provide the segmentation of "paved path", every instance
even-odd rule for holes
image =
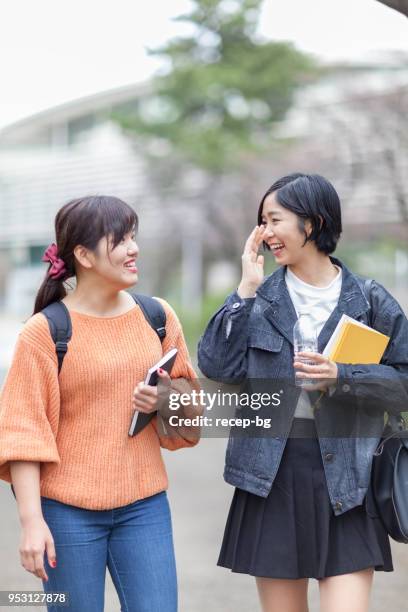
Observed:
[[[179,577],[180,595],[180,612],[254,612],[258,610],[254,580],[248,576],[235,574],[215,566],[232,490],[221,478],[225,440],[205,439],[194,449],[187,449],[173,453],[164,451],[171,484],[169,494],[172,509]],[[20,567],[18,553],[19,530],[14,499],[7,485],[1,482],[0,487],[0,590],[13,589],[41,589],[41,582]],[[393,551],[395,572],[390,573],[376,572],[370,612],[402,611],[407,609],[408,545],[394,544]],[[107,573],[105,612],[118,612],[120,608],[115,591]],[[318,610],[318,582],[311,579],[309,590],[310,612]],[[33,608],[18,608],[24,610],[33,610]]]

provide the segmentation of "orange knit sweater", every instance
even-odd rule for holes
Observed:
[[[188,354],[180,324],[173,310],[164,300],[160,300],[167,314],[166,335],[163,345],[137,305],[124,314],[111,317],[97,317],[70,311],[72,322],[72,335],[60,374],[54,345],[45,316],[39,313],[30,318],[19,335],[13,359],[0,396],[0,478],[11,483],[9,460],[41,461],[41,495],[83,508],[101,510],[122,506],[165,490],[168,484],[165,467],[161,456],[160,445],[171,450],[196,444],[179,436],[165,436],[158,433],[156,417],[139,435],[130,438],[127,434],[133,412],[132,399],[134,387],[145,378],[147,369],[171,348],[177,347],[179,351],[171,377],[196,378]]]

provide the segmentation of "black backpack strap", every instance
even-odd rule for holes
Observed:
[[[53,302],[41,311],[47,319],[51,335],[55,344],[58,361],[58,374],[60,372],[64,358],[68,348],[68,342],[70,341],[72,334],[72,328],[70,315],[68,310],[63,302]]]
[[[372,328],[373,318],[373,312],[371,298],[371,288],[373,283],[372,279],[363,278],[359,277],[359,283],[367,302],[369,306],[369,317],[368,315],[369,324]],[[401,418],[404,426],[405,422],[401,414],[395,415],[387,411],[387,425],[394,427],[394,430],[401,430]]]
[[[152,297],[144,295],[130,293],[135,301],[140,307],[146,319],[150,325],[157,334],[162,343],[166,335],[166,314],[162,305],[159,301]]]

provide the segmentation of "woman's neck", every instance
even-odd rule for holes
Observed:
[[[82,313],[97,316],[113,316],[124,313],[134,305],[133,299],[123,290],[116,290],[109,287],[92,284],[90,287],[88,283],[78,283],[75,289],[64,297],[62,301],[70,309],[78,311]]]
[[[333,264],[328,255],[319,252],[315,253],[309,253],[308,256],[295,264],[287,265],[291,272],[304,282],[317,287],[324,287],[330,284],[338,274],[338,268]]]

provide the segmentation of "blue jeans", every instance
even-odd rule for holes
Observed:
[[[170,510],[165,491],[114,510],[101,511],[89,510],[66,504],[45,497],[41,498],[43,516],[53,536],[56,548],[57,568],[51,568],[45,554],[45,567],[49,580],[43,582],[44,592],[69,592],[69,603],[67,607],[48,606],[48,612],[103,612],[106,568],[108,567],[120,601],[122,612],[177,612],[177,582]]]

